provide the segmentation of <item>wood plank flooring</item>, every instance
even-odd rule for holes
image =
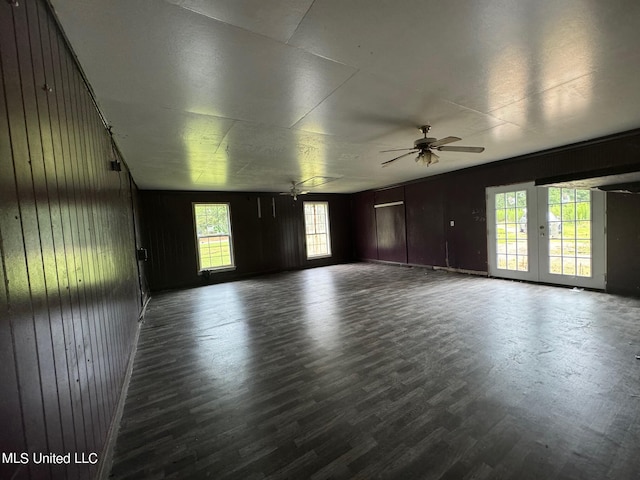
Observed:
[[[286,273],[158,295],[150,303],[141,336],[111,472],[113,479],[373,479],[640,479],[640,359],[640,300],[606,294],[377,264],[349,264]]]

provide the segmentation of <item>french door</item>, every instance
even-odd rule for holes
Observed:
[[[487,188],[488,262],[491,276],[592,288],[605,289],[605,195],[600,191],[554,187],[537,187],[530,183]]]

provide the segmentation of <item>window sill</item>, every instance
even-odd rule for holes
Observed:
[[[330,254],[328,255],[319,255],[315,256],[307,257],[307,261],[311,261],[319,259],[323,259],[330,258],[333,256]]]
[[[235,264],[234,266],[230,266],[214,268],[209,268],[201,270],[200,269],[198,273],[199,275],[216,273],[223,272],[234,271],[236,268]]]

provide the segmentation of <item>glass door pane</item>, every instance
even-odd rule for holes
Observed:
[[[541,264],[540,268],[541,280],[546,282],[597,288],[604,288],[604,194],[586,189],[550,187],[539,190],[539,212],[546,212],[546,217],[539,218],[540,254]]]
[[[496,258],[498,268],[515,271],[528,271],[528,249],[527,243],[528,239],[527,224],[527,190],[520,190],[496,194],[495,198],[496,218],[496,243],[497,247]]]
[[[535,280],[537,273],[537,255],[532,243],[536,236],[530,236],[530,223],[535,224],[535,216],[533,222],[529,222],[528,207],[531,203],[531,198],[535,198],[535,192],[532,184],[523,184],[501,187],[492,187],[487,189],[487,217],[489,236],[488,240],[489,252],[489,275],[517,279]],[[535,199],[532,204],[535,212]]]

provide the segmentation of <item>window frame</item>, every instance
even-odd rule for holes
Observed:
[[[325,258],[332,258],[332,251],[330,227],[329,201],[303,201],[303,214],[305,237],[306,260],[315,260]],[[326,232],[318,234],[319,233],[307,234],[307,221],[306,206],[308,205],[323,205],[325,209],[325,228]],[[326,235],[327,253],[317,254],[309,254],[309,243],[308,238],[311,234],[313,236],[322,235]]]
[[[210,273],[229,271],[237,269],[236,268],[233,241],[233,226],[230,202],[192,202],[192,210],[193,228],[195,240],[197,265],[197,270],[199,275],[205,272],[212,272]],[[201,205],[222,205],[226,206],[229,231],[228,238],[229,236],[230,264],[217,267],[210,267],[202,268],[201,254],[198,231],[196,212],[196,207]]]

